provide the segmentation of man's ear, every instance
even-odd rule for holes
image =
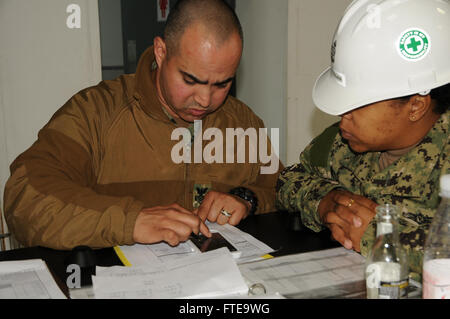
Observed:
[[[164,60],[166,59],[167,55],[167,49],[165,41],[160,37],[156,37],[155,36],[153,46],[154,44],[154,54],[156,62],[158,66],[158,68],[161,68],[161,66]]]
[[[409,117],[410,121],[414,122],[418,121],[423,118],[423,117],[432,107],[432,102],[431,98],[429,94],[425,96],[417,94],[413,96],[412,96],[409,101],[409,113],[410,111]]]

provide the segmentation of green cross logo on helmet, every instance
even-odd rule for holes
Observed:
[[[418,61],[422,59],[429,53],[431,46],[430,38],[426,32],[422,30],[418,29],[409,29],[402,33],[399,42],[399,52],[402,58],[408,61]]]

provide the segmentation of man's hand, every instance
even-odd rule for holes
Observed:
[[[333,238],[342,244],[346,248],[360,252],[360,241],[371,220],[375,217],[376,213],[375,208],[379,205],[367,198],[344,190],[333,190],[324,197],[320,203],[318,209],[319,215],[322,221],[331,231]]]
[[[156,243],[162,241],[166,241],[170,246],[175,246],[182,242],[186,241],[192,233],[198,234],[200,232],[205,236],[210,237],[211,233],[205,224],[198,216],[176,204],[163,207],[156,207],[143,209],[139,214],[136,220],[133,234],[133,238],[136,243],[147,244]]]
[[[248,202],[234,195],[213,191],[208,192],[199,208],[198,207],[197,214],[203,222],[207,219],[211,222],[216,222],[221,225],[228,223],[232,225],[238,225],[242,219],[247,217],[251,208],[251,204]],[[231,216],[226,216],[226,212]],[[220,212],[223,210],[225,211],[224,213]]]

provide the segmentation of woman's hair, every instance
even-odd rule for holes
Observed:
[[[446,112],[449,108],[450,104],[450,83],[432,90],[430,94],[432,99],[436,101],[436,105],[433,111],[438,114],[442,114]]]

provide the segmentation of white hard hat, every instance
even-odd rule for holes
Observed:
[[[336,31],[332,44],[332,65],[319,76],[313,90],[313,100],[317,107],[328,114],[339,115],[368,104],[418,93],[427,94],[430,90],[450,83],[450,0],[355,0],[348,7]]]

